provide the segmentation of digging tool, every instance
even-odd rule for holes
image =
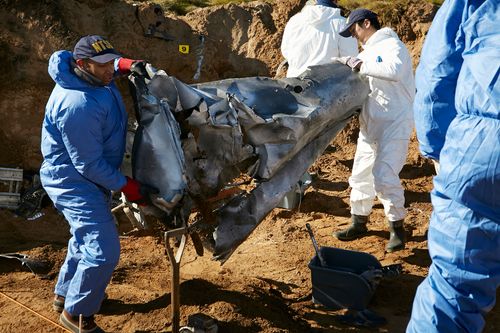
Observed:
[[[319,249],[318,243],[317,242],[314,236],[313,232],[309,223],[306,223],[306,227],[313,244],[314,248],[320,263],[321,267],[327,267],[326,262],[323,257]]]
[[[118,212],[121,208],[131,223],[134,228],[141,229],[145,229],[148,227],[146,219],[143,213],[139,208],[139,206],[128,201],[123,193],[122,193],[120,198],[121,202],[120,204],[113,208],[112,208],[111,212],[114,213]]]
[[[164,233],[164,238],[166,249],[172,267],[172,271],[171,305],[172,309],[171,313],[172,325],[172,333],[178,333],[180,328],[179,321],[180,323],[180,263],[186,244],[188,230],[186,226],[171,230]],[[180,244],[175,254],[170,242],[172,238],[178,239],[180,236]]]
[[[4,254],[0,254],[0,258],[11,259],[16,259],[20,261],[22,265],[23,266],[27,267],[32,273],[36,275],[39,274],[45,274],[48,270],[48,265],[46,262],[32,259],[29,258],[28,255],[17,253],[8,253]]]

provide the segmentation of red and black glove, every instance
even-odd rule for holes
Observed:
[[[121,74],[128,74],[132,72],[148,77],[149,77],[148,73],[146,69],[147,62],[143,60],[136,60],[125,58],[120,58],[118,61],[118,69]]]
[[[147,205],[150,201],[149,194],[157,194],[159,193],[158,189],[141,183],[136,180],[129,177],[125,177],[127,178],[127,183],[122,187],[121,192],[123,192],[128,201],[142,205]]]
[[[123,57],[118,60],[118,69],[121,74],[128,74],[130,71],[131,67],[136,60],[125,58],[124,59]]]

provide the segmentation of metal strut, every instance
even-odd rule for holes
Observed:
[[[185,225],[184,227],[168,231],[164,233],[164,238],[166,249],[172,267],[171,282],[172,280],[171,295],[171,303],[172,309],[171,313],[172,325],[172,333],[178,333],[180,328],[180,263],[186,245],[188,229]],[[180,244],[175,255],[173,247],[170,244],[170,239],[179,237],[181,237]]]

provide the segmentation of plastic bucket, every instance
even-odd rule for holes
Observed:
[[[313,257],[308,266],[311,270],[312,290],[313,299],[315,303],[319,303],[331,310],[339,310],[343,308],[357,310],[362,310],[366,309],[373,295],[374,291],[369,284],[360,274],[365,271],[375,268],[381,268],[380,262],[373,256],[367,253],[360,252],[328,247],[321,247],[320,252],[326,263],[326,267],[321,267],[317,254]]]

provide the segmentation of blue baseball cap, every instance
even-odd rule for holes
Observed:
[[[74,60],[83,59],[90,59],[96,62],[101,63],[106,63],[122,56],[115,50],[110,42],[103,37],[96,35],[87,35],[89,36],[82,37],[77,43],[74,48],[73,55]]]
[[[357,9],[351,12],[346,21],[346,23],[342,30],[341,30],[339,34],[343,37],[350,37],[352,36],[349,30],[356,22],[363,21],[364,19],[368,19],[377,18],[377,14],[367,9],[366,9],[360,8],[362,9]]]

